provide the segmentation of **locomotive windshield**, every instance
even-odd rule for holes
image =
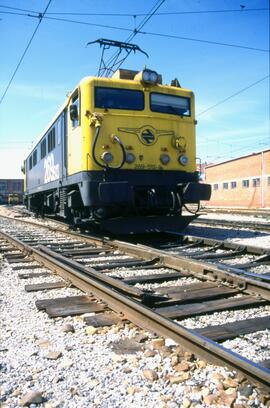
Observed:
[[[95,107],[102,108],[118,109],[131,110],[144,110],[144,94],[142,91],[118,88],[102,87],[95,87]]]
[[[151,93],[150,98],[150,106],[152,111],[183,116],[191,116],[190,107],[190,99],[185,97],[166,94],[156,93]]]

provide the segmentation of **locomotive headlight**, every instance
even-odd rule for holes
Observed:
[[[135,156],[134,154],[129,152],[130,153],[126,153],[126,161],[128,164],[132,164],[135,160]]]
[[[180,156],[179,156],[178,160],[180,164],[183,164],[181,165],[185,166],[187,165],[189,160],[187,156],[186,155],[182,155]]]
[[[149,70],[148,71],[147,69],[142,71],[142,76],[141,78],[142,82],[143,82],[151,84],[156,84],[158,81],[158,76],[157,72]]]
[[[113,155],[109,152],[104,152],[103,154],[102,152],[101,158],[104,162],[109,163],[113,161]]]
[[[158,79],[158,74],[154,71],[153,70],[150,74],[150,81],[154,83],[157,83]]]
[[[142,81],[146,82],[150,81],[150,75],[151,75],[150,71],[146,70],[145,69],[142,73]]]
[[[167,154],[161,154],[160,159],[160,160],[163,165],[167,165],[170,161],[170,156]]]

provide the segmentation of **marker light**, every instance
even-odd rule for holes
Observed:
[[[179,156],[178,160],[180,164],[183,164],[181,165],[186,166],[188,164],[188,160],[189,161],[187,156],[186,155],[183,155]]]
[[[133,163],[135,160],[135,156],[134,154],[129,152],[130,153],[126,153],[126,162],[129,164]]]
[[[161,154],[160,156],[160,160],[163,165],[167,165],[170,161],[170,156],[167,154]]]
[[[109,152],[104,152],[103,154],[102,152],[101,158],[104,162],[109,163],[113,161],[113,155]]]

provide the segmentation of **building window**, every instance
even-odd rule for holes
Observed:
[[[231,184],[231,189],[235,189],[237,186],[237,182],[236,181],[232,181]]]
[[[24,185],[20,182],[14,182],[12,188],[13,191],[15,192],[19,192],[19,193],[23,191],[22,186]]]
[[[259,187],[260,185],[260,178],[256,178],[252,180],[253,184],[253,187]]]
[[[213,184],[213,189],[214,191],[218,190],[218,184]]]
[[[30,156],[29,161],[29,170],[31,170],[33,166],[32,156]]]
[[[270,186],[270,177],[268,177],[267,182],[268,186]]]
[[[41,155],[41,159],[43,159],[46,155],[46,137],[41,143],[40,149]]]
[[[243,180],[242,183],[243,188],[248,188],[249,186],[249,180]]]
[[[33,165],[34,167],[37,163],[37,151],[36,149],[33,153]]]
[[[223,184],[223,189],[228,189],[228,184],[229,183],[225,182]]]
[[[52,128],[48,134],[48,138],[47,136],[48,142],[48,153],[54,149],[55,147],[55,128]]]
[[[6,181],[2,181],[1,183],[0,181],[0,191],[2,192],[6,192],[8,188],[7,187],[7,182]]]

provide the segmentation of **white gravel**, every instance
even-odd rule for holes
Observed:
[[[176,375],[169,358],[163,358],[157,353],[152,357],[146,357],[142,351],[132,355],[128,354],[116,355],[111,349],[112,342],[131,337],[141,331],[130,324],[103,330],[103,336],[99,333],[92,335],[86,334],[86,327],[82,317],[72,317],[51,319],[43,312],[38,312],[34,305],[36,299],[61,297],[82,294],[77,289],[69,288],[43,292],[27,293],[23,290],[26,280],[19,280],[15,274],[23,271],[13,272],[11,267],[4,264],[0,275],[1,325],[0,367],[1,371],[0,384],[0,402],[3,408],[14,408],[19,406],[20,398],[30,390],[39,390],[47,401],[38,406],[46,408],[94,408],[121,407],[174,408],[181,407],[184,401],[189,400],[194,406],[204,408],[208,406],[203,400],[206,394],[218,393],[216,375],[222,378],[235,377],[234,373],[228,371],[224,368],[208,365],[204,368],[198,368],[196,361],[191,364],[190,376],[179,384],[173,384],[168,381],[169,375]],[[258,399],[260,394],[255,388],[249,398],[242,396],[238,392],[236,401],[252,407],[265,407]],[[144,369],[153,369],[158,375],[158,380],[153,382],[145,379],[142,374]],[[50,351],[61,351],[63,356],[56,360],[50,360],[45,357]],[[61,328],[65,322],[74,325],[75,333],[62,333]],[[32,279],[26,283],[33,283]],[[32,403],[31,408],[37,406]]]
[[[166,281],[161,283],[154,283],[140,284],[138,283],[134,286],[136,287],[143,290],[152,290],[157,292],[155,293],[158,293],[158,289],[163,287],[182,286],[201,282],[201,281],[195,278],[189,277],[184,277],[179,279],[170,281]]]
[[[185,233],[190,235],[201,236],[207,238],[211,238],[230,241],[245,245],[249,245],[261,247],[266,249],[270,249],[270,232],[262,231],[258,230],[254,231],[244,228],[239,229],[237,226],[235,228],[226,226],[222,226],[222,220],[235,221],[235,222],[240,221],[256,222],[258,224],[261,222],[270,224],[270,216],[264,216],[256,217],[249,215],[237,215],[221,213],[220,214],[214,213],[215,214],[200,215],[199,220],[203,221],[203,219],[217,219],[217,226],[212,226],[208,225],[202,226],[190,225],[186,228]]]
[[[269,316],[270,310],[270,305],[266,306],[262,306],[254,308],[242,310],[231,310],[212,313],[207,315],[199,316],[182,320],[178,323],[190,329],[194,329],[203,328],[209,326],[215,326],[227,323],[231,323],[247,319]],[[222,342],[223,346],[245,357],[257,362],[267,359],[270,359],[270,351],[269,347],[270,341],[270,330],[265,330],[261,332],[257,332],[241,336],[235,339]]]
[[[117,268],[113,269],[111,273],[108,273],[109,276],[121,278],[134,277],[140,275],[145,275],[143,276],[150,275],[157,275],[167,273],[167,274],[176,272],[174,270],[167,268],[157,268],[156,270],[153,266],[153,269],[140,269],[139,271],[136,267],[128,269],[124,268]]]
[[[259,331],[255,333],[244,335],[246,336],[241,336],[241,339],[228,340],[222,343],[224,347],[234,351],[239,354],[255,362],[259,362],[263,360],[270,360],[270,352],[269,348],[270,340],[270,330],[265,330],[263,331]]]

